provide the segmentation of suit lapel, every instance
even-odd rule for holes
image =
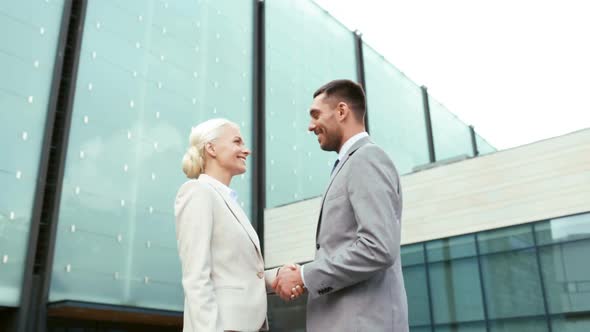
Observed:
[[[235,218],[247,234],[251,241],[254,245],[260,257],[262,257],[259,240],[257,235],[244,212],[243,211],[232,198],[227,196],[224,191],[219,188],[215,185],[211,183],[209,183],[214,189],[223,199],[226,205]]]
[[[316,241],[319,234],[324,203],[328,192],[334,180],[344,165],[348,160],[352,154],[361,147],[367,143],[371,142],[370,137],[364,137],[358,141],[352,146],[348,152],[338,164],[332,173],[329,183],[323,195],[322,200],[320,212],[317,225],[316,234]]]

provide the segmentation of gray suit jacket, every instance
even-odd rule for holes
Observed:
[[[323,199],[316,236],[317,249],[314,261],[304,265],[304,280],[309,293],[307,308],[307,331],[369,331],[373,332],[384,331],[408,332],[408,324],[406,295],[401,268],[400,241],[402,198],[398,174],[392,162],[385,152],[366,137],[356,142],[335,169]]]

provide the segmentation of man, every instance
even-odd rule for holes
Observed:
[[[392,162],[385,152],[371,141],[365,130],[364,119],[366,111],[364,90],[357,84],[348,80],[335,80],[319,88],[314,94],[314,99],[309,112],[311,118],[308,130],[314,132],[322,149],[326,151],[337,151],[338,158],[332,171],[330,182],[323,198],[316,234],[316,252],[314,261],[291,269],[281,269],[273,285],[277,293],[285,300],[293,299],[303,293],[304,288],[309,292],[307,307],[307,331],[396,331],[408,332],[407,304],[400,259],[400,239],[402,198],[398,174]]]

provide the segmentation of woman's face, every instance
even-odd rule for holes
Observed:
[[[246,172],[246,158],[251,153],[250,150],[245,147],[244,142],[239,129],[231,125],[223,126],[221,135],[211,143],[215,152],[215,158],[220,167],[228,171],[232,176],[242,174]]]

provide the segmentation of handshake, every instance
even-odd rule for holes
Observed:
[[[301,266],[296,264],[286,264],[278,269],[276,277],[272,284],[272,287],[277,295],[286,302],[294,300],[305,293],[305,287],[302,279],[301,270]]]

